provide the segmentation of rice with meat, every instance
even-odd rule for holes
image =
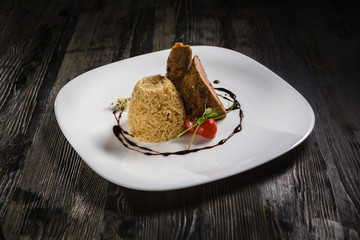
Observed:
[[[176,137],[178,131],[184,129],[185,109],[180,95],[171,81],[164,76],[157,75],[141,78],[136,84],[133,90],[128,115],[130,133],[138,140],[144,142],[149,142],[153,143],[167,141]]]

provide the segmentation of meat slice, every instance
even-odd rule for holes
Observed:
[[[189,45],[184,45],[181,43],[175,43],[168,57],[167,62],[167,70],[166,77],[170,79],[178,90],[180,89],[181,85],[181,83],[185,75],[189,70],[191,65],[192,55],[192,51]]]
[[[220,116],[226,113],[226,110],[219,99],[212,85],[209,81],[200,60],[198,56],[195,56],[192,61],[191,65],[190,70],[185,76],[182,81],[181,86],[178,90],[181,94],[183,98],[186,111],[187,115],[192,114],[198,117],[202,116],[204,111],[205,101],[207,107],[214,109],[220,106],[216,111],[218,114]]]

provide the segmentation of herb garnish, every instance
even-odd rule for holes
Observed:
[[[201,117],[195,119],[195,124],[185,130],[181,132],[181,131],[178,132],[177,137],[181,137],[182,136],[187,132],[192,129],[196,127],[196,128],[193,134],[187,149],[190,150],[192,144],[199,129],[205,122],[206,121],[212,119],[212,120],[216,120],[222,118],[228,113],[234,109],[237,105],[235,102],[229,109],[227,109],[226,113],[220,116],[218,114],[216,111],[217,109],[221,107],[221,105],[220,105],[214,109],[211,108],[206,106],[206,100],[205,102],[204,111]]]
[[[120,112],[127,111],[129,107],[130,103],[130,97],[117,97],[119,98],[114,98],[113,102],[111,103],[114,112]]]

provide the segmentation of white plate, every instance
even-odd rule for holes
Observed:
[[[165,74],[167,58],[170,50],[165,50],[131,58],[103,66],[80,75],[65,85],[58,94],[55,103],[55,114],[60,127],[68,141],[85,162],[96,172],[106,179],[116,184],[135,189],[153,191],[179,189],[209,182],[243,172],[269,161],[292,149],[303,141],[313,129],[315,120],[313,110],[306,100],[291,86],[271,71],[252,59],[237,52],[219,47],[193,46],[193,54],[199,56],[210,81],[217,79],[221,81],[213,87],[225,87],[236,94],[244,112],[243,129],[240,133],[236,134],[225,144],[212,149],[188,154],[183,156],[173,155],[167,157],[161,156],[146,156],[140,153],[126,149],[113,134],[112,130],[116,122],[109,106],[114,97],[123,96],[130,96],[136,81],[148,75]],[[232,111],[225,120],[219,122],[217,136],[212,141],[203,141],[199,138],[194,142],[193,148],[214,144],[229,135],[238,122],[238,113]],[[186,149],[189,138],[186,137],[159,144],[148,144],[138,143],[162,151]],[[123,127],[127,128],[127,120],[125,116],[121,123]]]

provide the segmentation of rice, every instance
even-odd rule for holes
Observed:
[[[185,109],[180,95],[171,81],[164,76],[158,75],[145,77],[137,82],[133,90],[128,115],[130,133],[139,141],[153,143],[167,141],[176,137],[178,131],[184,129]]]

